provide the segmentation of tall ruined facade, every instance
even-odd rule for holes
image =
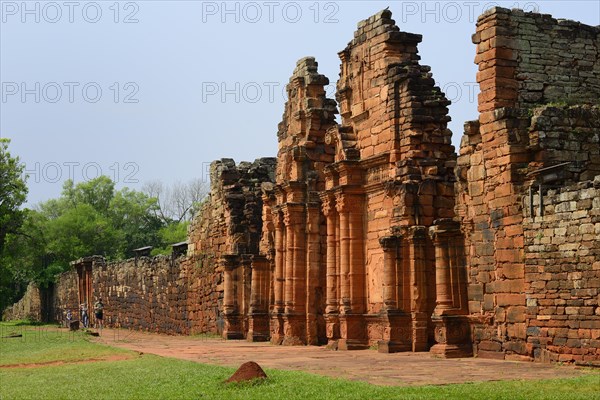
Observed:
[[[275,186],[265,191],[265,212],[270,221],[261,251],[270,260],[272,295],[270,336],[272,342],[287,344],[322,344],[341,349],[365,348],[378,343],[380,351],[427,350],[434,344],[435,331],[440,337],[436,349],[442,353],[459,350],[447,328],[451,324],[464,327],[462,339],[466,340],[469,326],[461,316],[467,313],[464,261],[458,225],[450,220],[454,215],[454,169],[456,158],[447,126],[449,102],[435,85],[428,66],[420,66],[416,48],[422,36],[399,31],[387,9],[360,23],[354,38],[339,55],[342,62],[336,97],[340,108],[341,124],[335,122],[336,102],[326,98],[324,87],[330,81],[317,72],[317,64],[313,58],[300,59],[287,87],[288,99],[278,133],[279,149]]]
[[[271,242],[265,241],[261,249],[265,255],[270,255],[272,296],[273,300],[270,309],[270,336],[273,343],[294,344],[320,344],[326,341],[324,318],[325,308],[325,271],[322,267],[325,261],[324,249],[326,242],[325,228],[319,195],[325,188],[326,179],[324,169],[334,161],[334,145],[326,140],[326,133],[336,125],[335,118],[337,111],[335,101],[326,98],[325,87],[330,81],[317,72],[317,64],[313,58],[305,58],[299,61],[287,86],[288,101],[277,133],[279,144],[275,185],[265,191],[265,214],[269,215],[271,222],[266,228],[266,235],[273,238]]]
[[[360,23],[352,41],[340,54],[341,67],[336,96],[342,123],[335,123],[336,103],[324,96],[327,79],[318,73],[314,58],[300,60],[287,88],[289,98],[278,134],[279,146],[275,184],[263,184],[263,233],[257,265],[262,291],[253,295],[260,306],[261,335],[246,337],[281,344],[327,344],[332,348],[357,349],[375,345],[383,352],[426,351],[449,357],[476,354],[483,357],[561,361],[597,360],[600,355],[600,219],[600,177],[600,109],[600,62],[599,29],[534,13],[494,8],[480,17],[473,40],[477,47],[480,118],[466,123],[458,157],[455,153],[447,127],[449,102],[436,86],[428,67],[420,65],[416,47],[422,36],[398,31],[387,9]]]
[[[434,81],[429,67],[420,65],[417,48],[422,36],[399,31],[387,9],[359,23],[353,39],[340,54],[341,66],[335,100],[327,98],[325,87],[330,81],[319,73],[314,57],[299,60],[287,86],[288,99],[277,134],[279,146],[277,158],[236,164],[225,158],[211,165],[211,194],[190,227],[187,256],[106,264],[103,260],[76,264],[77,270],[64,275],[56,286],[57,311],[71,303],[99,296],[105,298],[109,325],[181,333],[212,331],[229,338],[292,345],[326,345],[335,349],[359,349],[375,346],[382,352],[427,351],[444,357],[477,356],[503,359],[578,362],[600,361],[600,99],[600,28],[523,11],[494,8],[479,17],[475,33],[479,119],[467,122],[458,155],[451,143],[447,100]]]

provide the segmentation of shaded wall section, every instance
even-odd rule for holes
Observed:
[[[600,356],[600,309],[599,305],[600,283],[600,175],[594,180],[546,191],[540,199],[539,192],[529,204],[529,199],[524,199],[525,264],[525,280],[527,287],[524,295],[527,307],[525,316],[528,353],[543,361],[582,362],[597,360]]]

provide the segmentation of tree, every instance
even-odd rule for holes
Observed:
[[[119,248],[119,254],[126,257],[133,255],[133,249],[149,245],[156,246],[162,242],[160,235],[160,230],[165,225],[157,215],[157,211],[158,207],[156,199],[150,197],[144,193],[131,190],[125,188],[120,191],[116,192],[110,203],[109,214],[114,227],[121,231],[122,236]]]
[[[191,221],[201,201],[205,198],[208,193],[208,185],[200,179],[194,179],[186,183],[176,182],[170,187],[166,187],[161,181],[151,181],[144,184],[142,191],[149,196],[157,199],[157,206],[156,215],[166,224],[173,222],[180,223],[186,221]]]
[[[21,228],[26,218],[27,210],[22,210],[21,206],[25,202],[28,190],[25,181],[26,177],[23,175],[24,165],[20,163],[19,158],[11,155],[8,149],[10,143],[8,139],[0,138],[0,312],[5,307],[15,301],[24,289],[22,282],[14,279],[13,271],[7,263],[6,248],[11,242],[12,237],[19,240],[24,240],[28,238],[22,234]],[[27,275],[23,274],[23,281],[27,280]]]
[[[132,256],[132,249],[144,246],[154,246],[156,254],[170,254],[172,244],[186,239],[188,223],[196,204],[206,193],[203,183],[199,180],[185,184],[177,184],[168,190],[158,181],[146,193],[128,189],[115,190],[115,183],[105,176],[76,184],[70,180],[65,181],[61,197],[41,203],[32,210],[18,210],[25,199],[26,187],[20,176],[23,168],[7,151],[7,143],[2,144],[2,175],[1,187],[7,195],[1,198],[2,222],[0,226],[4,231],[0,251],[0,308],[10,304],[19,298],[29,282],[34,281],[43,287],[53,282],[58,274],[68,269],[70,262],[83,256],[102,255],[109,259],[118,259]],[[5,184],[9,179],[13,180],[11,185]]]
[[[59,264],[65,270],[71,261],[83,256],[94,255],[103,255],[109,258],[115,258],[118,254],[119,245],[121,236],[119,231],[113,226],[112,222],[107,216],[100,213],[91,205],[86,203],[80,203],[68,209],[58,218],[49,220],[46,225],[46,230],[47,253],[53,260],[52,264]]]
[[[177,243],[185,241],[187,238],[187,231],[189,226],[189,222],[174,222],[162,228],[161,228],[159,233],[161,241],[161,246],[153,249],[152,251],[152,255],[157,255],[162,254],[166,255],[170,254],[172,250],[171,245]]]
[[[9,140],[0,138],[0,253],[3,250],[7,234],[14,234],[18,232],[24,218],[24,212],[20,209],[21,205],[25,202],[28,191],[23,175],[24,167],[20,162],[18,157],[12,157],[8,150]]]
[[[13,303],[30,281],[35,281],[43,287],[54,280],[56,275],[68,269],[71,261],[84,256],[101,255],[109,259],[117,259],[132,255],[132,249],[147,245],[158,247],[164,245],[160,231],[165,225],[155,215],[156,201],[145,194],[125,188],[115,192],[114,183],[108,178],[103,176],[92,180],[76,184],[69,180],[64,183],[61,196],[39,204],[34,210],[24,210],[23,224],[19,233],[9,233],[6,237],[6,248],[0,255],[0,292]]]
[[[37,281],[48,264],[48,260],[44,258],[45,254],[45,249],[42,228],[43,222],[41,214],[31,210],[25,209],[23,223],[18,233],[11,233],[7,234],[4,248],[0,255],[0,310],[13,303],[19,299],[25,290],[29,282],[33,280]]]

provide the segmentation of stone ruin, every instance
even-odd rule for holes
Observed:
[[[211,193],[190,228],[187,255],[180,257],[139,258],[108,264],[101,258],[79,259],[55,286],[56,316],[85,299],[103,297],[108,325],[172,333],[216,332],[229,339],[243,339],[287,345],[323,345],[342,350],[377,346],[380,352],[423,351],[446,357],[480,356],[502,359],[599,363],[600,355],[600,28],[523,11],[494,8],[479,17],[472,40],[476,45],[479,119],[467,122],[458,155],[451,143],[447,99],[436,85],[429,67],[420,64],[417,48],[422,36],[400,31],[387,9],[361,22],[348,46],[339,53],[341,67],[335,100],[327,98],[324,88],[330,81],[318,72],[316,59],[309,57],[299,60],[287,87],[288,98],[277,134],[279,145],[277,158],[237,164],[226,158],[211,164]]]

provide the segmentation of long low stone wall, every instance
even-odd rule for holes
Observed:
[[[107,262],[102,258],[83,259],[75,263],[75,270],[62,274],[55,289],[55,319],[63,322],[67,311],[71,310],[74,318],[78,318],[78,304],[85,303],[88,307],[91,325],[96,323],[92,305],[101,298],[104,305],[104,322],[105,326],[175,334],[190,334],[202,332],[219,332],[219,305],[222,301],[222,290],[219,284],[222,279],[220,272],[212,266],[204,266],[200,257],[182,257],[175,259],[169,256],[134,258],[122,261]],[[77,277],[86,274],[86,267],[80,267],[89,261],[90,293],[78,288],[82,280]]]

